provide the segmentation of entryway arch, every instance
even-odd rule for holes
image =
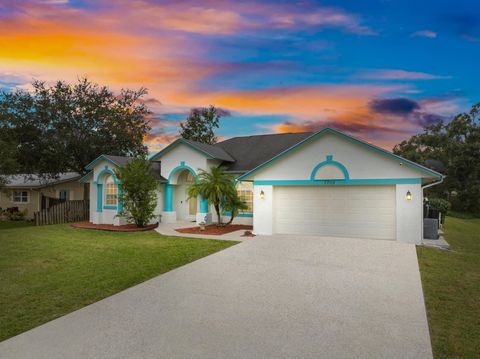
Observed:
[[[188,199],[187,189],[191,182],[196,180],[197,174],[193,168],[187,165],[182,161],[179,166],[176,167],[171,170],[168,176],[168,181],[165,187],[165,212],[168,213],[166,217],[170,222],[173,218],[182,220],[187,219],[198,221],[198,218],[203,218],[208,212],[208,201],[200,197],[200,205],[198,208],[197,199],[198,198]]]

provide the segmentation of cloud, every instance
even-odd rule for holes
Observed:
[[[411,34],[412,37],[419,37],[432,38],[436,38],[438,34],[435,32],[431,30],[419,30],[421,31],[417,31]]]
[[[357,79],[382,80],[426,80],[447,79],[451,78],[450,76],[436,75],[423,72],[409,71],[398,69],[380,69],[376,70],[368,70],[362,71],[353,77]]]
[[[369,104],[371,111],[376,114],[399,117],[404,121],[415,125],[419,127],[429,126],[448,119],[448,117],[444,114],[453,113],[458,107],[452,105],[452,98],[444,97],[446,98],[439,98],[425,99],[421,101],[416,101],[412,99],[404,98],[385,98],[372,100]],[[448,112],[446,103],[450,103],[450,108]]]
[[[376,97],[368,100],[362,105],[343,112],[333,111],[329,114],[315,118],[303,119],[296,117],[272,125],[271,129],[275,132],[314,132],[326,127],[331,127],[358,137],[370,142],[374,142],[382,147],[389,149],[407,137],[416,133],[422,128],[442,121],[446,121],[455,113],[459,111],[458,98],[446,96],[444,97],[427,98],[418,101],[407,98],[388,98]]]
[[[415,113],[411,120],[412,121],[413,121],[420,126],[423,127],[429,126],[444,121],[448,119],[448,117],[441,115],[433,113],[423,112],[419,111]]]
[[[255,90],[237,90],[213,92],[207,92],[202,89],[171,95],[170,100],[175,103],[184,103],[188,100],[195,106],[201,106],[206,103],[246,114],[254,114],[258,115],[265,114],[289,115],[304,119],[323,117],[334,113],[339,114],[357,109],[363,106],[373,97],[404,88],[406,86],[348,85],[318,85],[316,86],[298,86],[274,87]]]
[[[388,98],[384,99],[375,99],[369,102],[369,106],[371,110],[378,113],[387,114],[404,115],[409,114],[416,110],[420,108],[419,104],[415,101],[405,98]]]
[[[473,42],[480,42],[480,29],[478,16],[473,14],[461,13],[453,13],[446,16],[446,20],[447,26],[451,27],[454,32],[461,38],[468,41]]]
[[[342,30],[360,35],[376,35],[377,33],[369,27],[362,24],[360,18],[356,15],[347,12],[341,9],[333,7],[317,7],[308,11],[297,6],[293,7],[285,7],[278,12],[273,9],[272,10],[273,15],[270,23],[275,26],[288,28],[302,26],[308,26],[320,28],[337,28]]]
[[[339,30],[360,35],[373,35],[377,33],[364,24],[359,16],[337,7],[328,7],[306,2],[293,4],[287,2],[279,3],[241,2],[232,0],[199,2],[190,0],[184,1],[169,1],[163,2],[143,0],[122,0],[116,1],[114,11],[107,0],[100,0],[95,3],[99,9],[96,14],[102,18],[102,22],[119,28],[127,23],[132,27],[146,31],[155,29],[166,32],[192,33],[209,36],[233,35],[242,32],[256,32],[260,30],[299,29],[313,28],[318,29],[327,28]],[[37,13],[42,10],[37,2],[36,7]],[[44,9],[49,4],[44,3]]]

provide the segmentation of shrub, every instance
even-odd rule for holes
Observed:
[[[430,199],[429,200],[429,204],[430,208],[432,208],[436,209],[441,212],[442,216],[442,223],[444,223],[444,219],[448,212],[451,208],[451,203],[448,201],[444,199],[438,198],[432,198]]]
[[[158,187],[158,182],[152,170],[150,162],[144,158],[138,158],[129,162],[125,167],[116,169],[118,178],[121,182],[121,187],[122,191],[118,198],[123,204],[123,210],[120,215],[125,216],[128,222],[133,223],[138,227],[145,227],[151,219],[155,217],[154,211],[156,207],[157,201],[156,191]]]
[[[5,214],[7,218],[7,220],[14,221],[21,221],[25,220],[26,215],[28,214],[28,210],[26,209],[22,211],[6,211]]]

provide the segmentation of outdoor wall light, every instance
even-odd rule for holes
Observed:
[[[260,199],[262,199],[263,200],[265,196],[264,192],[262,189],[260,192]]]
[[[412,200],[412,195],[410,191],[408,190],[406,194],[406,200],[408,201]]]

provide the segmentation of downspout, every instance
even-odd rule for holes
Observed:
[[[421,187],[422,193],[422,200],[423,202],[424,195],[424,189],[443,183],[445,176],[442,175],[441,179],[438,181],[430,183]],[[422,240],[423,242],[424,234],[423,217],[423,212],[422,214]],[[423,211],[423,203],[422,204],[422,213]]]

